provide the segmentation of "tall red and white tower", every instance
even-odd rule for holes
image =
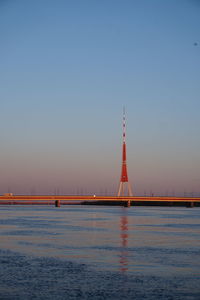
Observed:
[[[130,184],[128,180],[127,164],[126,157],[126,134],[125,117],[125,108],[123,108],[123,137],[122,154],[122,160],[121,175],[119,188],[118,192],[118,196],[123,196],[126,194],[128,194],[128,196],[133,196]],[[125,191],[125,187],[126,189],[128,191]]]

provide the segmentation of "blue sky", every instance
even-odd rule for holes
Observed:
[[[199,116],[200,108],[200,2],[193,0],[175,0],[162,1],[156,0],[108,1],[51,1],[43,0],[27,1],[23,0],[13,1],[0,1],[0,108],[1,112],[0,125],[1,150],[0,155],[0,194],[10,190],[16,193],[55,193],[55,189],[61,193],[115,193],[119,185],[121,162],[122,125],[122,106],[126,105],[127,123],[127,152],[129,179],[136,194],[150,193],[159,194],[174,193],[179,194],[188,193],[200,194],[200,141],[199,136],[200,120]]]

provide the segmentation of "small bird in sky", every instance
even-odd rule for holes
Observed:
[[[195,41],[193,45],[195,46],[198,46],[198,43],[196,42]]]

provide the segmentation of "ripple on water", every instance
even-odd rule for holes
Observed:
[[[186,276],[172,277],[164,276],[160,277],[156,276],[142,275],[128,275],[117,272],[98,272],[84,264],[79,264],[59,259],[47,258],[38,258],[22,255],[8,251],[0,251],[0,264],[4,267],[0,269],[0,299],[54,299],[97,299],[101,300],[110,299],[146,299],[150,300],[161,299],[199,299],[199,287],[194,283],[195,279],[191,276]],[[188,288],[193,280],[193,289]]]

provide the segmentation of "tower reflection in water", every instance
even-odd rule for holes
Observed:
[[[128,271],[128,217],[126,214],[126,208],[123,208],[123,214],[120,218],[120,224],[121,233],[120,235],[121,239],[121,243],[120,260],[120,271],[124,273],[124,272]]]

